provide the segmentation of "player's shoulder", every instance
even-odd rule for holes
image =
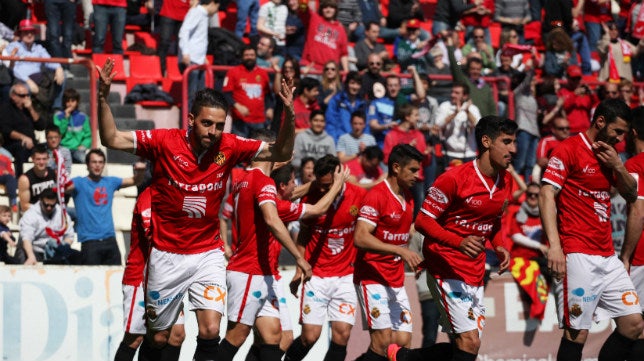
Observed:
[[[628,159],[625,163],[626,168],[630,171],[636,171],[641,174],[644,174],[644,152],[642,152]]]

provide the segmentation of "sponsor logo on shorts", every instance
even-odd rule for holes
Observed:
[[[403,310],[400,315],[400,321],[406,324],[411,324],[412,322],[412,316],[410,311],[408,310]]]
[[[185,196],[184,198],[182,210],[187,213],[189,218],[201,218],[205,216],[206,210],[206,206],[207,202],[206,197]]]
[[[378,318],[380,315],[380,310],[377,308],[375,307],[371,309],[370,314],[373,318]]]
[[[485,325],[485,316],[481,315],[477,317],[477,325],[478,329],[482,331]]]
[[[220,152],[214,157],[214,161],[217,165],[221,166],[225,163],[226,159],[226,157],[224,153]]]
[[[569,310],[569,314],[573,317],[579,317],[583,312],[581,306],[578,304],[573,304],[570,308]]]
[[[471,306],[468,310],[468,317],[470,320],[474,320],[476,319],[474,313],[473,309]]]
[[[452,299],[456,299],[461,301],[462,302],[470,302],[472,301],[472,297],[467,294],[461,292],[453,291],[448,293],[448,297]]]
[[[355,315],[355,306],[351,304],[347,303],[341,303],[339,307],[339,312],[343,314],[346,314],[351,316]]]
[[[182,299],[184,294],[182,293],[178,293],[178,294],[163,298],[160,298],[160,293],[157,291],[149,291],[148,293],[149,297],[152,301],[150,303],[158,306],[162,306],[170,303],[175,300],[179,299],[180,300]]]
[[[621,298],[624,305],[629,306],[638,305],[639,303],[639,298],[636,292],[634,291],[627,291],[623,293]]]
[[[358,215],[358,211],[359,211],[357,206],[355,205],[351,205],[349,209],[349,214],[354,217]]]
[[[215,302],[219,302],[221,301],[225,306],[225,301],[226,293],[225,289],[216,285],[210,285],[206,286],[203,293],[203,297],[208,300],[214,300]]]
[[[442,204],[446,204],[448,203],[448,199],[446,195],[439,189],[435,187],[430,187],[427,192],[427,197],[430,198],[436,202]]]
[[[309,305],[307,304],[305,305],[304,306],[302,312],[305,314],[309,314],[311,311],[311,309]]]
[[[262,292],[260,291],[255,291],[251,293],[255,298],[260,299],[262,295]]]

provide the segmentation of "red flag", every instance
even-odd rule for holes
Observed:
[[[511,274],[519,286],[530,299],[530,318],[543,320],[549,291],[545,278],[541,273],[538,263],[535,261],[520,257],[511,259],[510,266]]]
[[[612,47],[610,44],[608,47],[609,75],[609,77],[608,81],[611,83],[620,83],[620,77],[612,51]]]
[[[523,53],[531,53],[533,50],[533,46],[529,45],[526,45],[514,44],[507,43],[503,45],[502,49],[501,54],[505,56],[512,56]]]

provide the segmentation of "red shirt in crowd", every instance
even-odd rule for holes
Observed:
[[[256,66],[250,71],[246,69],[244,65],[238,65],[229,70],[224,80],[223,91],[232,93],[232,97],[235,103],[239,103],[247,107],[249,111],[248,116],[243,116],[238,112],[236,108],[232,107],[234,119],[244,120],[244,122],[256,124],[265,122],[265,96],[271,92],[269,82],[269,78],[266,70]]]
[[[342,56],[348,56],[348,39],[344,28],[342,24],[336,20],[328,21],[318,14],[309,10],[307,36],[302,55],[301,65],[315,64],[315,69],[321,71],[326,62],[333,60],[339,63]]]

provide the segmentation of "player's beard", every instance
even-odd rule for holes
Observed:
[[[616,138],[610,138],[608,135],[608,126],[606,125],[601,129],[600,129],[595,139],[595,141],[601,141],[606,143],[614,147],[617,142],[618,144],[618,139]]]
[[[256,64],[256,60],[245,60],[241,62],[248,71],[252,70],[255,66]]]

